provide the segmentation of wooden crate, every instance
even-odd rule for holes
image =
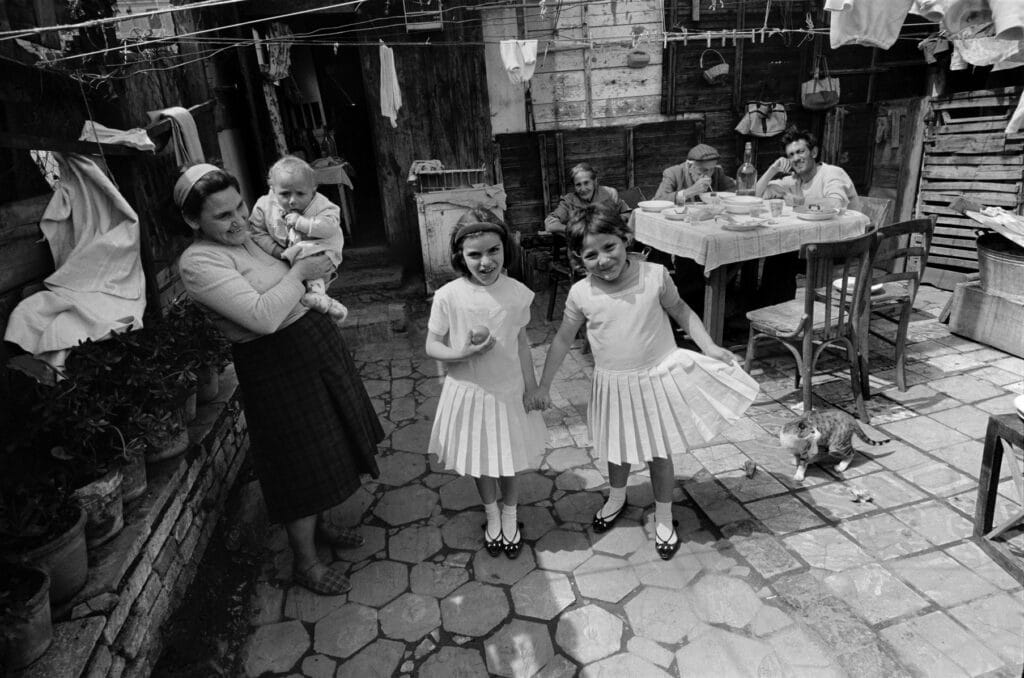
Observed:
[[[979,281],[958,284],[955,289],[951,307],[949,325],[951,332],[985,344],[1020,357],[1024,358],[1024,299],[1010,298],[987,293],[982,289]]]
[[[934,215],[938,219],[928,263],[929,267],[967,273],[978,271],[976,237],[980,225],[947,206],[955,197],[962,196],[986,206],[997,206],[1020,213],[1024,180],[1024,134],[1006,135],[1003,131],[1020,95],[1019,87],[959,93],[948,97],[932,99],[930,105],[934,118],[924,137],[924,146],[916,210],[919,215]]]

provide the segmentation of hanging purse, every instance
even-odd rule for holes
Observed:
[[[741,134],[759,137],[771,137],[781,134],[786,128],[788,120],[785,105],[781,103],[754,101],[746,103],[746,112],[734,130]]]
[[[819,57],[819,61],[816,65],[813,78],[801,84],[801,102],[803,107],[810,110],[826,110],[838,105],[840,98],[840,86],[839,79],[830,75],[827,63],[823,57]],[[825,77],[820,77],[823,71]]]

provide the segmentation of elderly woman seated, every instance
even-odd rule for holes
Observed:
[[[558,205],[545,219],[545,230],[552,232],[564,232],[573,214],[578,210],[593,204],[607,204],[618,212],[624,221],[628,220],[631,208],[620,198],[616,189],[598,184],[597,173],[589,163],[579,163],[569,171],[569,178],[575,190],[562,196]]]

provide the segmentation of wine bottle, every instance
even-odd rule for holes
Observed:
[[[757,173],[753,163],[752,142],[745,142],[744,159],[737,172],[737,195],[744,196],[754,196],[757,182]]]

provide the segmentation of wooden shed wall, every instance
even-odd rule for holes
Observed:
[[[539,40],[537,64],[529,89],[531,120],[519,117],[522,126],[516,129],[504,124],[495,132],[537,130],[551,130],[606,126],[626,126],[667,119],[661,112],[661,79],[662,45],[659,37],[663,28],[661,2],[657,0],[591,0],[587,2],[570,1],[544,7],[531,3],[520,9],[496,8],[482,13],[485,35],[490,40],[522,38]],[[507,109],[525,107],[523,92],[520,88],[517,97],[492,101],[492,117],[504,122]],[[642,68],[627,67],[627,57],[632,48],[635,36],[638,48],[646,52],[651,61]],[[498,60],[488,68],[488,77],[491,81],[508,79]],[[489,45],[486,50],[496,52],[498,47]]]

